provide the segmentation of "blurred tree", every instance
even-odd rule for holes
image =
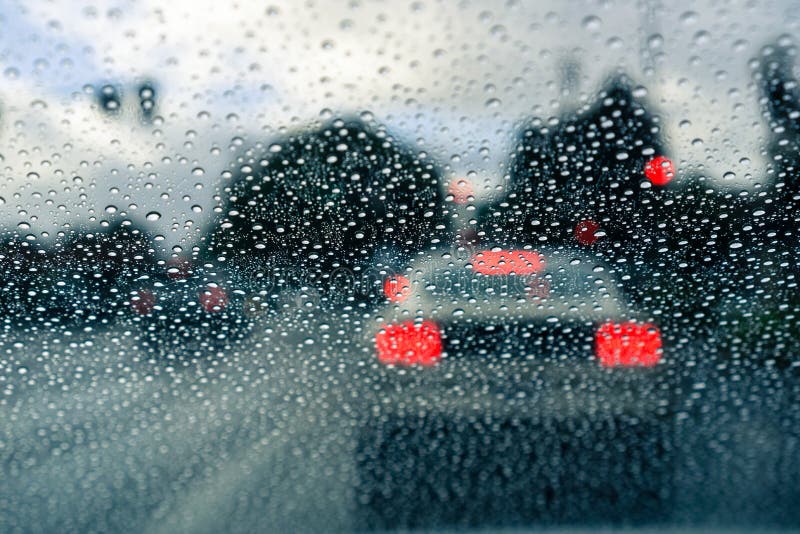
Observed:
[[[268,148],[252,147],[240,161],[239,171],[224,188],[224,212],[207,239],[208,252],[215,257],[250,268],[277,260],[295,267],[327,273],[338,266],[353,267],[366,265],[376,257],[390,255],[401,265],[413,253],[446,239],[448,222],[444,208],[440,171],[428,157],[403,144],[381,127],[373,127],[358,119],[336,119],[315,130],[296,133],[271,143]]]
[[[478,218],[481,229],[490,241],[522,242],[556,247],[575,246],[585,247],[612,264],[630,296],[658,312],[696,318],[712,290],[707,286],[709,275],[725,256],[735,233],[726,221],[733,214],[737,201],[733,195],[710,188],[703,177],[678,177],[661,134],[661,119],[649,111],[626,76],[617,76],[609,81],[593,102],[574,112],[546,121],[536,119],[523,129],[512,159],[508,190],[504,197],[482,209]]]

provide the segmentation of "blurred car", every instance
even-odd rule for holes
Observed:
[[[38,322],[41,318],[41,312],[49,307],[55,295],[50,293],[47,282],[51,269],[49,263],[50,257],[45,249],[37,242],[27,240],[15,233],[7,233],[0,247],[0,309],[3,315],[3,320],[6,325],[12,322]]]
[[[121,314],[124,297],[118,289],[122,286],[152,275],[155,253],[151,240],[147,233],[127,220],[94,230],[76,230],[57,241],[54,247],[48,250],[48,271],[43,289],[49,296],[46,302],[40,303],[41,312],[64,323],[80,320],[89,320],[104,323],[115,319]]]
[[[23,240],[16,237],[6,241],[1,259],[6,268],[2,275],[5,279],[0,299],[4,308],[15,316],[29,321],[68,325],[84,319],[106,324],[118,316],[122,299],[117,288],[126,281],[148,276],[153,254],[149,238],[142,230],[127,222],[123,222],[95,230],[77,231],[66,235],[49,248],[33,240]]]
[[[372,387],[363,394],[363,417],[356,457],[360,482],[359,499],[363,528],[418,528],[435,526],[510,525],[526,521],[571,523],[590,521],[611,522],[640,518],[655,522],[669,510],[671,479],[669,456],[671,398],[663,344],[671,339],[629,305],[608,265],[580,249],[526,245],[480,249],[459,248],[420,258],[385,282],[386,304],[377,314],[375,327],[367,329],[374,355],[365,372]]]
[[[311,131],[302,132],[247,150],[238,162],[240,171],[224,189],[223,215],[206,239],[206,256],[251,271],[262,269],[264,262],[281,263],[293,273],[287,284],[298,286],[312,284],[327,293],[328,275],[338,269],[356,270],[369,265],[377,254],[390,250],[405,260],[415,252],[447,238],[448,218],[444,207],[440,171],[431,159],[407,146],[384,129],[358,119],[335,119]]]
[[[267,308],[266,292],[250,292],[251,286],[240,271],[227,269],[207,263],[196,266],[187,258],[176,257],[161,263],[161,272],[146,280],[138,280],[122,289],[126,297],[127,315],[132,322],[141,326],[148,337],[157,342],[172,339],[206,341],[215,346],[233,344],[245,338],[252,329],[254,319]]]

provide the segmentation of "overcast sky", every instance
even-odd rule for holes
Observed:
[[[172,243],[184,236],[187,219],[196,227],[209,218],[213,191],[221,170],[229,164],[231,138],[270,141],[284,128],[294,128],[333,113],[370,111],[380,122],[448,165],[452,177],[473,171],[487,189],[502,181],[503,165],[516,127],[530,115],[549,117],[592,97],[608,74],[624,70],[647,89],[649,100],[665,120],[673,157],[681,171],[692,169],[729,184],[748,184],[763,177],[761,152],[764,130],[748,63],[765,43],[798,30],[798,5],[789,2],[735,1],[694,2],[620,1],[377,2],[357,1],[220,2],[216,0],[113,2],[22,2],[0,3],[0,85],[3,167],[0,182],[4,224],[28,223],[33,231],[53,231],[53,223],[126,215],[145,222],[147,212],[162,215],[146,223]],[[130,109],[112,121],[94,112],[87,85],[110,80],[128,89],[143,76],[159,82],[161,125],[140,125]],[[561,99],[565,64],[575,65],[577,93]]]

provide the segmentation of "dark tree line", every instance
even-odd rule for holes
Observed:
[[[720,298],[757,285],[757,279],[780,277],[788,290],[796,285],[800,190],[800,89],[792,71],[796,53],[792,46],[767,46],[752,64],[770,134],[766,148],[771,160],[770,173],[752,192],[713,188],[711,177],[675,172],[681,157],[671,153],[663,134],[662,121],[625,75],[610,79],[591,103],[554,119],[531,119],[522,129],[509,162],[509,180],[504,193],[477,213],[478,234],[485,244],[580,248],[608,262],[632,299],[661,314],[685,321],[712,319],[714,305]],[[401,142],[383,127],[354,118],[334,120],[246,150],[234,164],[238,171],[223,184],[221,214],[202,241],[194,263],[209,263],[252,272],[281,268],[290,273],[316,273],[322,285],[326,275],[340,267],[356,270],[382,263],[401,268],[416,252],[449,246],[451,213],[443,195],[441,170],[430,157]],[[148,235],[128,222],[102,229],[69,231],[51,250],[11,233],[5,239],[0,261],[3,267],[0,304],[9,312],[42,313],[52,309],[68,315],[86,315],[102,308],[97,304],[115,300],[133,280],[165,274]]]

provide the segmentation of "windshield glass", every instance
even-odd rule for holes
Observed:
[[[800,70],[797,5],[786,1],[411,1],[251,2],[98,0],[93,2],[7,1],[0,6],[0,532],[305,532],[611,529],[707,530],[800,529],[800,248]]]

